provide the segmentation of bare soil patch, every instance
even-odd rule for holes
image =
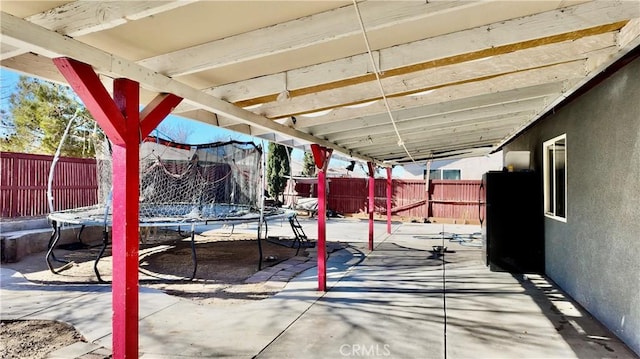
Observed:
[[[83,337],[71,326],[61,322],[41,320],[17,320],[15,321],[4,321],[0,322],[0,358],[4,359],[13,358],[45,358],[47,354],[64,347],[80,341],[85,341]]]
[[[248,284],[243,282],[258,271],[259,259],[259,249],[255,233],[241,233],[229,234],[217,232],[206,232],[202,235],[196,235],[195,248],[197,267],[194,280],[188,280],[193,275],[194,265],[190,238],[171,231],[162,231],[149,235],[140,246],[140,256],[139,277],[141,286],[162,290],[169,294],[197,301],[200,304],[240,304],[265,298],[276,293],[277,289],[266,286],[262,283]],[[58,284],[81,283],[95,284],[100,282],[94,270],[95,260],[101,249],[101,244],[93,240],[91,245],[79,249],[77,245],[63,246],[74,250],[55,249],[55,256],[72,263],[57,274],[48,271],[45,260],[45,252],[31,255],[16,263],[2,264],[6,267],[21,272],[29,281],[53,285]],[[296,255],[296,249],[262,239],[261,243],[263,255],[262,269],[275,265]],[[101,279],[106,282],[112,281],[112,266],[111,247],[109,244],[97,266]],[[56,268],[62,268],[62,263],[52,262]],[[298,255],[306,255],[303,247]]]

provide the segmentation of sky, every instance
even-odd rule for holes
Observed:
[[[262,145],[267,146],[268,142],[261,139],[231,131],[226,129],[173,115],[169,115],[156,129],[161,133],[155,132],[151,133],[154,135],[159,134],[163,137],[171,137],[171,134],[182,128],[189,134],[186,141],[189,144],[200,144],[221,141],[235,140],[244,141],[251,141]],[[13,71],[2,68],[0,70],[0,108],[8,111],[9,97],[15,90],[16,84],[19,80],[20,74]],[[292,161],[301,165],[304,152],[295,148],[292,152]],[[330,167],[336,168],[340,167],[344,168],[348,166],[350,162],[334,159],[330,160]],[[393,177],[402,176],[404,171],[400,166],[393,169]],[[362,169],[357,166],[354,172],[363,173]],[[0,135],[5,130],[0,128]]]

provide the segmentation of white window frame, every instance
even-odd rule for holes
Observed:
[[[428,179],[433,180],[443,180],[444,175],[444,171],[457,171],[461,181],[462,177],[462,173],[461,169],[455,168],[439,168],[437,169],[430,169],[429,171],[425,170],[422,177],[426,177],[428,172],[430,173],[431,171],[436,172],[439,174],[438,178],[431,179],[430,174]]]
[[[567,223],[567,214],[568,210],[567,195],[568,191],[567,180],[568,177],[567,172],[567,138],[566,133],[544,142],[543,145],[543,170],[544,192],[544,215],[549,218]],[[565,145],[564,156],[564,163],[565,167],[564,178],[564,216],[557,215],[555,211],[557,207],[556,202],[557,196],[555,195],[556,191],[556,186],[555,165],[553,177],[549,172],[551,158],[550,160],[549,155],[550,150],[554,150],[554,158],[555,156],[555,145],[559,140],[564,140]],[[554,201],[553,206],[553,210],[551,210],[551,200]],[[550,193],[552,189],[554,194],[552,199]]]

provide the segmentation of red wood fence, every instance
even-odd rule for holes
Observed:
[[[479,217],[479,210],[484,210],[484,192],[480,193],[479,189],[481,181],[457,180],[431,180],[428,193],[423,180],[392,180],[392,215],[414,218],[440,218],[476,221]],[[0,163],[1,217],[5,218],[46,215],[49,211],[46,194],[49,171],[53,156],[0,152]],[[61,157],[58,161],[54,175],[52,190],[55,210],[60,210],[92,205],[97,203],[96,161],[92,159],[82,159]],[[368,180],[363,178],[329,178],[328,208],[340,213],[367,213]],[[386,214],[386,179],[375,179],[375,213]],[[298,182],[295,187],[295,197],[316,197],[315,186]]]
[[[415,218],[439,218],[474,221],[479,221],[479,210],[484,210],[484,191],[480,191],[481,180],[433,180],[429,182],[429,189],[427,193],[424,180],[401,180],[393,179],[392,184],[392,215]],[[346,214],[357,213],[363,213],[367,212],[368,180],[361,178],[329,178],[328,208],[337,212]],[[375,196],[374,204],[376,213],[386,214],[386,179],[376,179],[374,192]],[[316,197],[314,184],[299,183],[295,185],[296,197]]]
[[[34,216],[42,216],[49,213],[47,198],[47,187],[50,168],[54,156],[16,153],[0,152],[0,171],[1,217],[6,218]],[[61,210],[97,204],[97,192],[96,163],[94,159],[84,159],[61,157],[58,161],[55,169],[52,186],[54,210]]]

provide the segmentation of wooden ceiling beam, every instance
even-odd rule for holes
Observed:
[[[258,59],[281,53],[302,49],[349,37],[361,36],[361,30],[352,4],[343,7],[268,27],[232,36],[222,39],[142,60],[138,63],[169,76],[175,77]],[[361,2],[358,6],[369,31],[382,30],[404,22],[427,21],[431,17],[436,16],[456,8],[480,6],[480,3],[466,2]]]
[[[558,81],[504,90],[486,94],[472,94],[468,97],[422,106],[408,106],[393,112],[394,118],[399,120],[408,119],[420,116],[431,116],[494,106],[498,106],[514,102],[531,100],[561,94],[565,86],[564,81]],[[342,126],[332,126],[332,122],[322,119],[318,119],[299,117],[296,122],[296,128],[312,133],[334,133],[338,131],[360,128],[365,124],[372,123],[382,123],[390,121],[387,113],[380,114],[355,116],[348,121],[343,121]]]
[[[161,1],[154,0],[150,1],[73,1],[40,13],[27,17],[26,20],[32,23],[67,36],[76,37],[116,27],[133,20],[137,20],[181,7],[195,2],[195,0],[183,0]]]
[[[0,43],[0,61],[3,60],[18,56],[23,54],[26,53],[26,50],[13,46],[4,43]]]
[[[389,163],[402,165],[413,164],[421,165],[421,163],[430,160],[455,159],[485,156],[490,154],[494,149],[489,142],[475,147],[468,147],[464,148],[459,146],[450,146],[442,149],[436,152],[424,151],[416,152],[412,159],[401,153],[394,156],[385,157],[387,162]]]
[[[606,56],[602,54],[598,54],[587,59],[586,68],[587,75],[575,82],[566,92],[568,95],[573,93],[593,79],[599,73],[596,69],[603,69],[614,63],[630,50],[640,45],[640,17],[636,16],[632,19],[620,30],[617,39],[617,48],[623,50],[611,55]],[[504,138],[495,147],[500,148],[510,141],[516,136],[530,126],[537,118],[523,124],[520,127]],[[551,111],[565,99],[567,95],[559,97],[554,101],[546,106],[541,112],[541,116],[550,111]]]
[[[413,146],[408,148],[411,153],[414,160],[428,159],[438,153],[461,150],[472,150],[475,148],[488,148],[490,152],[494,147],[495,143],[501,139],[497,135],[496,137],[483,139],[482,140],[474,139],[465,141],[449,142],[440,144],[436,143],[423,144],[422,146],[418,147]],[[399,147],[385,151],[381,151],[375,155],[386,163],[392,162],[405,163],[409,163],[413,161],[409,158],[403,148]]]
[[[386,77],[381,81],[386,96],[390,98],[409,95],[468,82],[488,80],[493,77],[540,69],[564,63],[583,60],[600,52],[612,54],[617,51],[615,33],[607,33],[593,37],[585,38],[569,43],[562,43],[510,53],[468,63],[461,63],[428,69],[393,77]],[[360,103],[381,99],[379,87],[375,83],[366,82],[300,96],[290,95],[290,99],[266,103],[255,111],[273,119],[281,117],[296,116],[306,113],[328,109],[338,109],[346,104]]]
[[[466,108],[494,102],[501,103],[521,97],[538,96],[542,94],[562,93],[584,74],[584,60],[573,63],[558,65],[543,69],[535,73],[526,73],[520,72],[502,77],[498,77],[483,81],[473,82],[439,89],[419,98],[402,96],[390,99],[389,104],[395,118],[401,118],[396,112],[405,116],[415,116],[423,110],[425,115],[438,113],[442,111],[450,111],[462,105]],[[339,129],[343,128],[338,123],[344,121],[349,122],[359,118],[366,119],[369,115],[381,121],[391,121],[381,101],[365,108],[340,111],[336,110],[324,116],[313,118],[296,117],[295,128],[314,134],[327,132],[329,127]],[[487,94],[487,89],[491,89],[491,93]],[[314,125],[321,128],[315,130]],[[462,104],[467,100],[469,104]]]
[[[457,141],[475,138],[480,139],[486,138],[487,136],[503,138],[520,124],[526,121],[529,118],[523,116],[477,124],[468,124],[451,128],[429,129],[425,129],[402,135],[402,139],[409,150],[415,146],[418,147],[428,143],[431,147],[434,143]],[[371,153],[375,155],[390,149],[398,148],[395,132],[385,136],[373,136],[370,141],[364,140],[359,143],[349,143],[337,142],[342,146],[349,148],[350,150]]]
[[[408,73],[465,62],[551,44],[575,40],[621,29],[629,18],[640,17],[640,9],[632,2],[608,2],[590,2],[511,20],[501,22],[418,41],[381,50],[375,53],[383,77],[397,76]],[[217,87],[209,90],[216,96],[237,104],[242,107],[255,104],[275,101],[278,94],[286,87],[292,97],[373,81],[376,77],[371,73],[369,56],[364,54],[286,72]]]
[[[550,101],[546,96],[543,97],[511,102],[507,103],[469,109],[463,109],[454,112],[433,114],[418,114],[412,117],[404,116],[399,113],[394,114],[395,122],[399,131],[405,131],[419,128],[423,126],[433,128],[440,127],[453,126],[461,122],[479,120],[496,116],[500,116],[524,112],[536,112],[543,108]],[[329,133],[325,132],[312,132],[316,135],[329,137],[334,141],[338,141],[350,138],[367,135],[372,135],[385,132],[391,125],[388,117],[385,119],[380,117],[378,121],[372,121],[372,119],[355,119],[341,126],[341,130],[333,130]],[[366,134],[362,132],[362,128],[367,128]]]
[[[392,112],[412,108],[420,108],[426,106],[435,105],[446,102],[467,99],[482,95],[490,96],[502,92],[516,90],[521,88],[542,85],[546,83],[557,83],[562,80],[563,87],[560,92],[563,92],[585,74],[584,66],[586,61],[582,60],[527,72],[519,72],[480,81],[463,83],[437,89],[430,93],[420,97],[404,96],[389,98],[389,105]],[[365,108],[353,109],[337,109],[323,116],[314,118],[305,118],[301,116],[296,116],[296,128],[304,129],[316,125],[333,125],[338,122],[345,121],[360,117],[379,115],[384,116],[386,109],[383,103],[380,101]]]
[[[433,122],[429,121],[416,121],[408,123],[398,124],[397,128],[401,135],[405,134],[424,133],[433,133],[437,131],[448,130],[455,131],[473,126],[482,126],[501,125],[507,122],[512,122],[517,125],[538,114],[536,110],[523,110],[509,113],[480,116],[455,121],[439,120]],[[395,137],[397,142],[397,136],[394,129],[390,124],[382,126],[377,126],[373,129],[367,126],[367,132],[353,133],[344,136],[340,135],[330,136],[324,135],[322,136],[333,142],[339,143],[343,146],[348,147],[353,144],[363,143],[370,139],[374,142],[379,138],[388,138]]]

